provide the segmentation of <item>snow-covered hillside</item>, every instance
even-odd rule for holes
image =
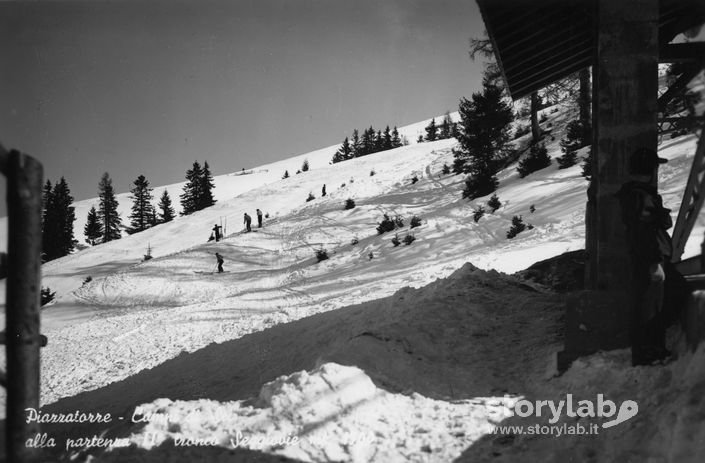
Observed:
[[[493,411],[503,393],[522,393],[527,381],[540,381],[534,371],[519,381],[526,368],[538,369],[557,347],[555,335],[563,305],[549,295],[495,272],[512,273],[540,260],[584,247],[584,211],[587,184],[578,166],[559,171],[556,164],[520,180],[515,165],[499,173],[501,208],[475,222],[472,209],[487,202],[487,197],[470,202],[461,198],[463,176],[442,174],[444,165],[452,165],[455,139],[416,144],[414,135],[427,121],[402,129],[413,144],[333,165],[328,163],[336,147],[330,147],[264,166],[215,178],[216,206],[139,233],[44,264],[42,284],[56,291],[57,299],[42,311],[42,330],[50,342],[42,351],[42,404],[64,407],[122,410],[145,402],[145,410],[187,416],[194,410],[211,410],[201,419],[178,419],[176,427],[116,428],[110,431],[146,449],[143,461],[152,461],[149,449],[168,438],[210,436],[218,429],[217,446],[225,446],[238,429],[250,435],[321,430],[324,443],[310,447],[273,446],[266,451],[308,461],[451,461],[484,436],[488,426],[499,421]],[[676,213],[695,148],[695,135],[664,141],[659,153],[671,161],[663,167],[660,185],[667,206]],[[547,111],[548,150],[552,158],[561,155],[558,142],[570,113]],[[385,213],[405,220],[397,236],[415,235],[412,245],[392,246],[393,233],[378,235],[375,228]],[[242,234],[244,212],[254,216],[255,207],[269,214],[262,229]],[[534,227],[509,240],[506,232],[516,214]],[[705,225],[701,216],[685,255],[698,253]],[[341,445],[345,433],[360,433],[377,443]],[[484,340],[495,330],[506,330],[503,351]],[[224,241],[206,242],[215,223],[226,225]],[[215,251],[224,255],[226,274],[214,274]],[[311,170],[282,180],[284,170],[295,173],[306,158]],[[163,462],[174,459],[202,449],[192,448],[163,456]],[[80,219],[95,202],[88,200],[75,205]],[[181,183],[166,187],[174,199],[180,194]],[[317,249],[326,249],[329,259],[317,263]],[[149,433],[162,436],[150,445],[143,445]],[[126,194],[120,196],[124,218],[129,204]],[[411,217],[419,216],[422,225],[410,230]],[[356,208],[344,210],[346,199],[355,200]],[[490,363],[503,358],[508,362],[499,368]],[[149,246],[154,259],[142,261]],[[191,400],[176,404],[159,398]],[[395,411],[385,418],[379,407]],[[364,370],[333,365],[332,360]],[[239,420],[217,421],[223,414]],[[258,402],[248,401],[262,388]],[[435,351],[442,344],[446,357]]]

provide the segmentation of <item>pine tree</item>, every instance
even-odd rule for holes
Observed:
[[[282,175],[282,179],[286,179],[290,177],[289,172],[288,174],[288,170],[285,170],[285,172],[283,176]]]
[[[393,130],[392,131],[392,148],[395,148],[403,146],[403,144],[400,135],[396,126],[395,126]]]
[[[471,199],[489,194],[497,188],[498,181],[495,175],[498,168],[498,161],[504,157],[508,149],[509,135],[509,126],[513,119],[513,113],[510,106],[502,99],[503,89],[494,84],[492,79],[486,76],[483,81],[483,91],[472,95],[471,100],[462,98],[459,107],[461,119],[461,129],[458,138],[460,146],[460,150],[455,151],[455,157],[466,160],[463,166],[464,171],[469,174],[463,196]]]
[[[158,206],[160,210],[160,215],[159,219],[161,223],[166,223],[172,221],[175,217],[175,212],[172,206],[172,202],[167,190],[164,190],[159,202]]]
[[[493,194],[489,200],[488,199],[487,205],[490,209],[492,214],[493,213],[503,205],[496,194]]]
[[[560,169],[568,168],[577,163],[577,150],[589,143],[582,139],[588,131],[583,127],[583,123],[579,119],[569,122],[566,128],[566,135],[560,142],[561,149],[564,154],[557,159]]]
[[[352,158],[353,156],[352,148],[349,141],[348,137],[346,137],[343,142],[341,146],[338,150],[333,157],[332,162],[335,163],[341,162]]]
[[[73,201],[68,185],[64,177],[52,187],[50,180],[44,185],[43,196],[42,237],[42,245],[43,261],[49,261],[66,255],[73,251],[76,243],[74,236],[73,227],[75,220],[75,210],[72,205]]]
[[[364,156],[370,154],[374,151],[374,138],[375,134],[374,130],[371,126],[370,128],[365,130],[360,141],[360,152],[357,156]]]
[[[437,128],[435,122],[435,118],[433,118],[429,125],[425,127],[426,134],[425,139],[427,141],[435,141],[437,138]]]
[[[393,148],[392,133],[391,135],[389,126],[386,126],[383,136],[382,150],[388,150]]]
[[[121,227],[121,220],[117,211],[118,203],[115,197],[111,179],[106,171],[103,175],[99,184],[99,214],[103,231],[103,243],[121,238],[120,225]]]
[[[213,196],[214,180],[209,168],[208,162],[206,160],[201,172],[199,194],[197,197],[197,211],[214,205],[216,201]]]
[[[133,187],[130,191],[133,204],[131,209],[130,222],[131,227],[129,231],[133,233],[144,231],[152,225],[152,218],[154,211],[152,203],[153,198],[152,191],[147,180],[144,175],[140,175],[133,183]]]
[[[362,152],[361,141],[359,135],[358,129],[354,129],[352,137],[352,149],[353,157],[359,157],[363,155]]]
[[[446,113],[444,117],[443,121],[440,127],[439,139],[448,139],[453,136],[452,129],[453,123],[450,117],[449,113]]]
[[[102,226],[99,219],[98,214],[94,206],[92,206],[88,213],[87,218],[86,224],[84,227],[84,234],[86,238],[86,242],[92,245],[95,245],[97,241],[102,237],[103,233]]]
[[[76,243],[74,236],[75,208],[73,206],[73,197],[71,196],[69,187],[64,177],[61,177],[60,181],[54,186],[53,200],[56,211],[57,229],[58,233],[57,242],[57,257],[61,257],[66,255],[73,251]]]
[[[551,164],[551,159],[547,152],[547,150],[541,142],[537,144],[532,144],[530,150],[529,154],[522,159],[520,161],[517,169],[521,178],[525,177],[534,172],[547,167]]]
[[[374,151],[372,152],[379,152],[384,150],[384,138],[382,133],[379,129],[376,133],[374,141]]]
[[[198,201],[201,196],[202,180],[202,170],[198,161],[194,161],[192,168],[187,171],[185,177],[187,181],[183,188],[183,192],[180,196],[182,208],[181,215],[188,215],[199,210],[199,206]]]
[[[309,169],[309,163],[307,159],[306,158],[303,162],[301,170],[304,172],[308,171]]]

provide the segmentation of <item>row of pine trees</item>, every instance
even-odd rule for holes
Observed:
[[[364,156],[378,152],[392,149],[406,145],[408,142],[401,137],[396,126],[391,131],[388,125],[384,131],[376,130],[371,126],[363,131],[362,137],[355,128],[351,138],[346,137],[338,150],[334,155],[332,159],[332,163],[336,163],[355,158]]]
[[[42,245],[44,262],[64,256],[72,252],[79,243],[74,236],[75,209],[69,187],[64,177],[54,184],[48,179],[43,189]],[[91,245],[113,241],[121,238],[123,225],[118,212],[118,203],[109,173],[104,173],[98,185],[98,207],[92,206],[88,213],[84,231],[86,242]],[[132,203],[129,226],[123,228],[129,234],[138,233],[159,224],[172,221],[176,216],[169,193],[164,190],[157,204],[153,204],[153,189],[144,175],[140,175],[133,183],[130,190]],[[215,204],[213,195],[214,181],[207,162],[202,166],[196,161],[186,173],[187,182],[180,197],[182,209],[181,215],[187,215]]]

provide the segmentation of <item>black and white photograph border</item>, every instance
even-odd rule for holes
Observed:
[[[156,0],[0,1],[0,92],[0,187],[7,195],[0,205],[0,342],[0,462],[337,462],[704,461],[705,315],[705,143],[705,4],[696,0],[259,0]]]

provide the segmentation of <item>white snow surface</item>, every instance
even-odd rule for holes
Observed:
[[[43,265],[43,285],[55,290],[58,298],[42,310],[42,331],[50,340],[42,352],[41,401],[51,411],[106,410],[129,417],[138,406],[142,413],[168,414],[170,420],[110,426],[107,434],[130,439],[131,448],[103,452],[89,450],[98,461],[150,461],[233,461],[231,439],[251,437],[243,460],[274,454],[300,461],[514,461],[523,454],[556,461],[578,448],[588,460],[597,454],[618,461],[632,445],[654,461],[702,461],[702,405],[687,405],[685,396],[703,389],[703,376],[690,373],[705,354],[700,350],[663,369],[631,368],[624,352],[596,355],[579,362],[560,379],[545,375],[550,355],[561,348],[562,300],[505,275],[547,258],[584,247],[584,214],[587,184],[578,166],[559,171],[556,164],[520,180],[514,165],[499,173],[501,208],[475,222],[471,213],[490,198],[462,200],[463,176],[441,174],[443,165],[452,165],[455,139],[406,146],[333,165],[328,163],[337,147],[327,148],[242,172],[215,177],[216,206],[122,239],[88,248]],[[540,439],[524,436],[501,441],[489,434],[506,402],[528,394],[546,400],[574,390],[585,394],[612,393],[615,399],[652,401],[654,406],[601,440],[574,437]],[[659,153],[670,160],[661,170],[660,189],[675,218],[697,140],[691,135],[662,142]],[[398,237],[411,233],[417,238],[410,246],[392,246],[392,233],[378,235],[375,228],[384,213],[405,219]],[[570,113],[546,111],[556,137],[547,145],[552,158],[561,155],[558,140]],[[270,215],[262,229],[242,234],[242,215],[257,208]],[[701,215],[684,256],[698,254],[705,226]],[[505,237],[515,214],[534,226],[511,240]],[[219,242],[206,242],[214,223],[226,224],[226,238]],[[299,444],[255,445],[252,441],[298,436]],[[212,446],[173,446],[177,439],[214,439]],[[224,255],[226,274],[214,274],[215,251]],[[54,426],[57,436],[86,431],[86,427]],[[77,217],[83,218],[95,199],[76,203]],[[632,388],[630,380],[648,385],[654,397]],[[318,263],[313,251],[326,248],[329,259]],[[182,183],[166,187],[173,199],[178,198]],[[409,230],[413,214],[422,219],[422,226]],[[119,195],[125,221],[128,196]],[[306,158],[310,171],[294,175]],[[347,198],[355,200],[356,208],[343,210]],[[426,121],[401,131],[414,134]],[[662,434],[675,426],[683,435]],[[142,261],[149,245],[154,259]],[[82,221],[77,221],[77,237],[82,236]],[[280,179],[286,169],[292,177]],[[309,192],[317,198],[306,203]]]

